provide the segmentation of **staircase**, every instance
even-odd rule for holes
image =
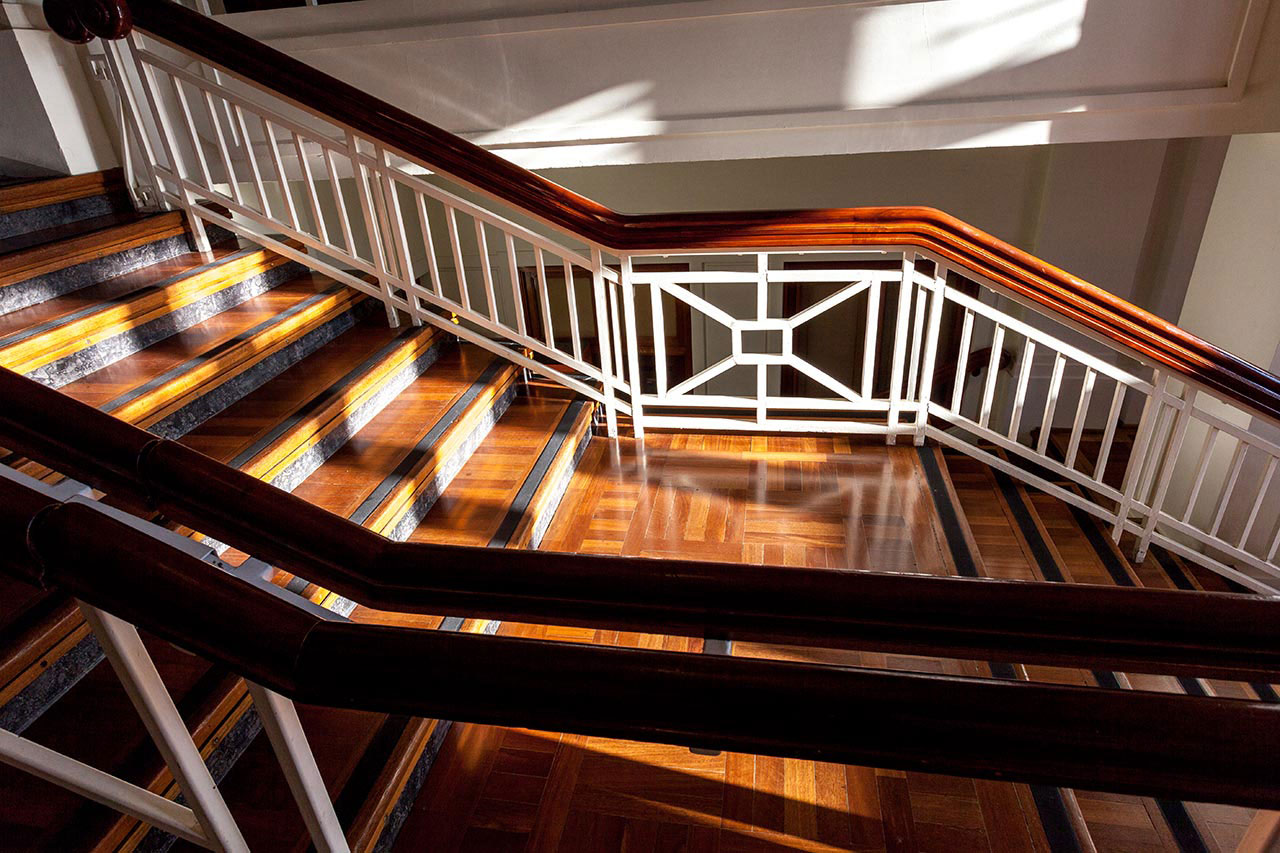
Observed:
[[[656,433],[644,439],[592,440],[598,405],[431,325],[389,329],[375,301],[279,255],[214,230],[211,255],[192,252],[181,219],[131,213],[114,174],[1,188],[0,363],[393,539],[486,547],[1144,587],[1222,590],[1231,582],[1158,547],[1138,566],[1093,516],[952,449],[885,446],[848,437]],[[1234,850],[1255,815],[1253,809],[786,759],[299,705],[302,724],[352,850],[1099,850]],[[72,599],[5,579],[0,601],[0,726],[171,798],[180,792]],[[378,611],[279,570],[268,581],[312,605],[357,622],[607,645],[1278,701],[1271,685],[741,643]],[[151,636],[143,640],[252,850],[306,850],[310,841],[242,678]],[[5,850],[195,850],[189,843],[12,768],[0,767],[0,824]],[[1123,472],[1134,430],[1115,430],[1107,466]],[[4,464],[54,483],[60,476],[9,452]],[[206,543],[230,566],[247,556],[186,528],[172,528]],[[1105,436],[1089,430],[1077,442],[1086,466],[1092,464]],[[1048,444],[1061,459],[1072,440],[1071,430],[1054,430]]]
[[[115,174],[96,180],[60,179],[0,189],[0,228],[7,232],[0,257],[0,363],[113,415],[185,444],[394,539],[467,540],[494,547],[537,547],[591,434],[595,406],[545,382],[531,382],[512,364],[429,326],[392,330],[368,298],[275,254],[214,231],[212,258],[193,252],[178,216],[132,214]],[[171,797],[179,792],[71,599],[6,579],[0,602],[0,726]],[[254,850],[304,850],[308,841],[241,679],[150,637],[145,642]],[[385,849],[417,792],[449,724],[308,706],[301,715],[354,849]],[[9,767],[0,769],[0,821],[7,850],[164,849],[173,837]],[[335,613],[369,623],[393,621],[449,630],[486,630],[486,624],[379,613],[281,572],[272,582]],[[8,452],[4,463],[52,483],[60,476]],[[232,565],[245,556],[211,542]]]

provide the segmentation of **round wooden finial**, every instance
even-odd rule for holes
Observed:
[[[43,11],[50,28],[61,37],[74,43],[86,43],[97,37],[108,39],[119,39],[127,35],[132,29],[132,18],[128,5],[122,0],[43,0]]]

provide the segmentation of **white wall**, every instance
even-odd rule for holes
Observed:
[[[1280,128],[1280,3],[1269,0],[705,0],[568,4],[559,0],[504,0],[480,4],[448,4],[435,0],[369,0],[228,16],[224,21],[442,126],[470,137],[532,167],[545,167],[1221,135]]]
[[[79,174],[113,167],[119,162],[94,92],[98,84],[90,79],[85,61],[86,52],[48,32],[39,5],[23,3],[0,3],[0,80],[3,86],[3,119],[0,123],[0,174],[16,177],[36,177],[55,174]]]
[[[1237,136],[1231,139],[1184,302],[1176,322],[1200,337],[1273,372],[1280,369],[1280,133]],[[1246,455],[1238,480],[1238,497],[1229,504],[1223,522],[1223,533],[1230,538],[1242,531],[1265,470],[1266,456],[1252,452]],[[1214,516],[1217,498],[1230,472],[1235,444],[1221,436],[1214,446],[1194,517],[1203,524]],[[1181,513],[1196,475],[1195,466],[1208,429],[1194,421],[1186,434],[1183,463],[1177,469],[1170,490],[1170,509]],[[1280,444],[1280,427],[1261,418],[1254,419],[1238,408],[1201,398],[1200,406],[1229,421]],[[1280,509],[1280,487],[1272,487],[1252,538],[1255,549],[1275,534],[1272,520]]]

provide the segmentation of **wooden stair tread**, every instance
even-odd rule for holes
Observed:
[[[444,355],[294,491],[295,495],[348,518],[416,443],[449,408],[451,404],[474,383],[492,361],[490,355],[474,347],[460,346]]]
[[[129,225],[146,220],[146,215],[130,211],[109,213],[79,221],[61,224],[18,235],[0,239],[0,265],[4,265],[9,259],[22,253],[49,247],[71,239],[99,233],[106,233],[121,226]]]
[[[156,377],[208,352],[332,287],[332,280],[311,274],[304,274],[271,290],[101,369],[62,388],[63,392],[83,402],[100,407]]]
[[[371,315],[342,335],[180,438],[181,443],[226,463],[277,425],[281,420],[377,351],[395,336],[395,330],[389,329],[383,317]]]
[[[558,394],[548,388],[538,395],[520,394],[464,466],[436,504],[410,536],[409,541],[486,547],[503,522],[513,498],[538,458],[538,451],[545,446],[572,398],[569,394]]]
[[[120,167],[81,175],[14,182],[0,187],[0,215],[8,214],[63,202],[99,195],[125,192],[124,172]]]
[[[268,288],[271,278],[265,278],[272,270],[287,265],[287,259],[267,249],[244,248],[153,284],[33,327],[0,340],[0,365],[28,375],[44,369],[52,371],[50,381],[67,381],[94,369],[94,359],[109,361],[143,345],[152,338],[177,333],[213,313],[217,298],[225,303],[242,300]],[[84,366],[68,375],[60,374],[58,366],[80,361]],[[275,281],[289,272],[275,273]],[[102,343],[104,350],[93,349]]]
[[[97,284],[91,285],[0,316],[0,346],[4,345],[6,338],[34,327],[109,301],[122,299],[132,293],[202,266],[207,262],[199,253],[185,253],[132,271]],[[214,247],[214,259],[223,258],[236,250],[236,246],[224,244]]]
[[[185,227],[181,213],[167,212],[149,215],[127,214],[114,214],[8,239],[0,243],[0,287],[17,284],[46,273],[116,253],[165,238],[185,234]]]

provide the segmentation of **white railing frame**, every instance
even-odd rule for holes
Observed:
[[[186,212],[199,249],[208,249],[206,222],[243,234],[381,301],[393,326],[402,312],[416,324],[430,322],[602,404],[608,434],[616,437],[619,415],[629,416],[637,440],[649,428],[841,433],[936,439],[1080,505],[1109,524],[1117,541],[1131,533],[1139,560],[1157,543],[1256,589],[1271,592],[1273,585],[1241,570],[1242,565],[1280,583],[1280,529],[1260,553],[1252,547],[1278,463],[1280,448],[1195,406],[1200,396],[1222,398],[1186,377],[1174,377],[1138,353],[1057,315],[969,270],[957,269],[929,251],[909,246],[822,248],[781,246],[729,251],[682,247],[630,254],[593,242],[522,210],[506,215],[507,203],[423,161],[295,104],[273,104],[270,88],[218,70],[188,54],[176,62],[136,35],[106,48],[123,115],[159,199]],[[797,354],[792,342],[799,326],[855,299],[866,303],[860,372],[846,383]],[[1210,521],[1197,526],[1195,512],[1206,473],[1199,469],[1189,505],[1176,515],[1165,508],[1178,479],[1186,430],[1197,419],[1238,444]],[[664,306],[669,299],[728,330],[729,351],[686,378],[669,376]],[[1244,457],[1265,453],[1266,476],[1250,507],[1241,536],[1222,534],[1229,506],[1251,497],[1240,490]],[[792,317],[774,316],[769,305],[772,285],[845,284]],[[1125,405],[1141,401],[1142,415],[1122,483],[1107,482],[1107,466]],[[950,399],[938,400],[934,383],[946,311],[963,318]],[[755,310],[749,319],[738,318],[691,288],[708,285],[755,288]],[[1109,405],[1099,451],[1090,471],[1081,468],[1080,449],[1095,401]],[[771,369],[793,368],[829,395],[782,396],[770,390]],[[730,262],[739,270],[644,271],[644,262],[675,257]],[[754,394],[715,393],[707,383],[742,365],[752,369]],[[1001,389],[1000,358],[1010,336],[1022,339],[1018,374]],[[981,384],[968,383],[969,357],[989,327],[990,352]],[[831,269],[782,269],[775,258],[833,258]],[[847,259],[872,255],[900,262],[899,269],[848,269]],[[749,352],[743,340],[755,332],[783,339],[778,351]],[[1050,433],[1060,422],[1071,426],[1063,459],[1050,454]],[[980,285],[977,299],[946,283],[952,272]],[[343,193],[344,163],[357,190],[359,206],[348,210]],[[291,179],[277,132],[296,153],[298,180]],[[639,333],[646,311],[654,346],[642,357]],[[1082,487],[1086,498],[1057,487],[1037,470]],[[1035,359],[1052,361],[1046,387],[1036,383]],[[892,326],[879,329],[882,308],[897,306]],[[1054,323],[1053,332],[1020,316],[1029,311]],[[320,187],[326,182],[335,205],[323,210]],[[1044,406],[1032,412],[1029,399],[1044,389]],[[441,181],[478,196],[479,202],[439,185]],[[281,191],[273,204],[267,187],[273,180]],[[441,228],[450,245],[442,247],[432,228]],[[588,348],[588,322],[594,326],[594,353]],[[1035,443],[1023,439],[1031,427],[1039,429]],[[443,275],[451,262],[455,292]],[[533,228],[511,216],[532,218]],[[887,373],[887,391],[876,384]]]

